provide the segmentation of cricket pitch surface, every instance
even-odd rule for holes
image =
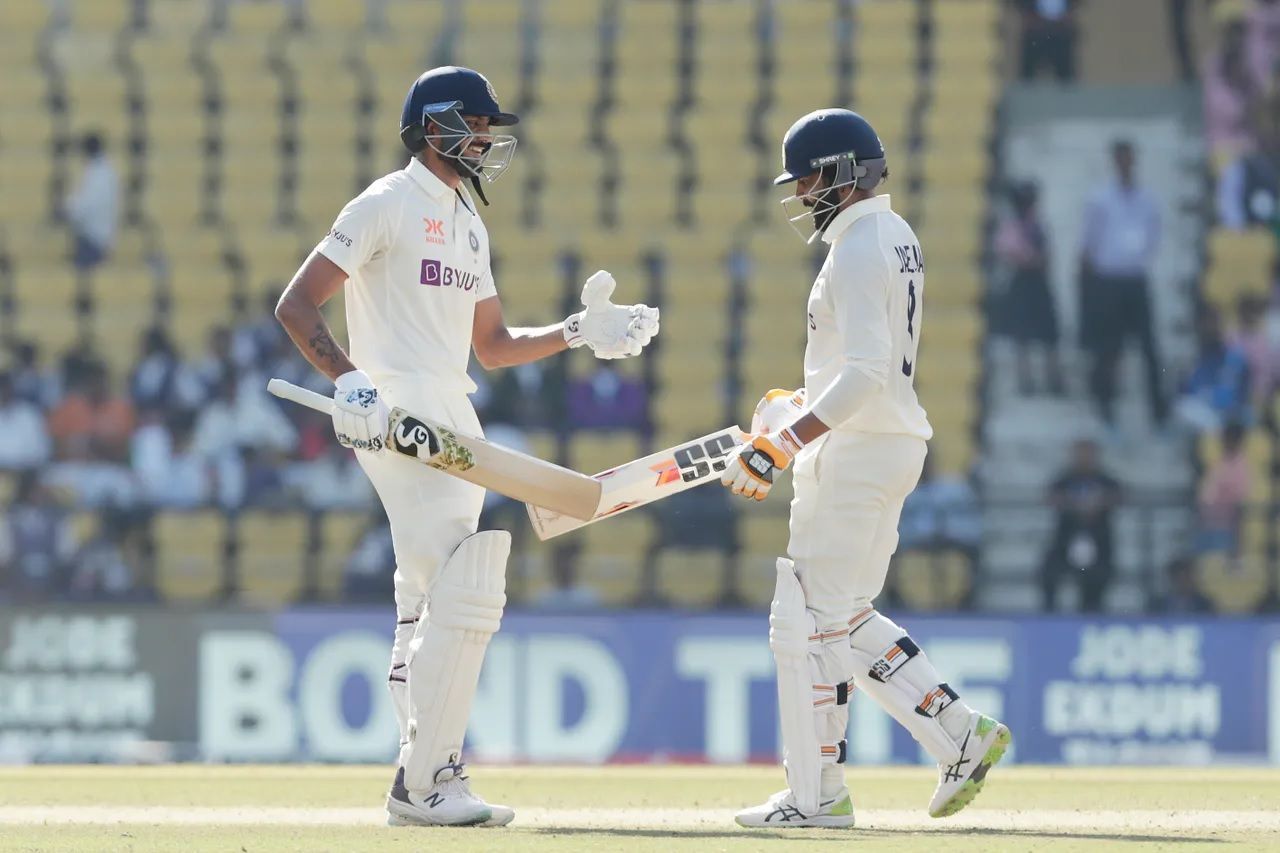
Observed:
[[[820,850],[853,843],[873,851],[1206,850],[1280,850],[1280,770],[1249,768],[1052,768],[1028,766],[996,768],[974,805],[952,818],[931,820],[925,810],[936,779],[928,768],[849,768],[857,826],[849,830],[746,830],[732,823],[736,809],[759,802],[783,786],[781,770],[764,767],[641,765],[602,768],[470,766],[473,789],[486,799],[515,807],[517,819],[507,828],[387,828],[381,803],[392,774],[385,767],[296,765],[268,766],[184,765],[135,767],[81,766],[0,767],[0,851],[366,851],[664,851]]]

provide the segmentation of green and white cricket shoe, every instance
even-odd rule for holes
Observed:
[[[817,813],[805,814],[799,810],[789,789],[781,791],[771,796],[764,804],[737,812],[735,819],[739,825],[752,828],[798,827],[846,828],[854,826],[855,819],[848,789],[843,787],[835,797],[821,802]]]
[[[388,826],[502,826],[514,819],[514,811],[507,807],[488,804],[471,792],[462,764],[450,764],[438,771],[431,788],[422,793],[412,792],[405,787],[403,767],[399,769],[387,798]]]
[[[954,815],[968,805],[983,788],[988,771],[1002,759],[1013,739],[1007,726],[983,714],[976,714],[961,745],[961,758],[953,764],[939,767],[939,781],[929,808],[929,815],[936,818]]]

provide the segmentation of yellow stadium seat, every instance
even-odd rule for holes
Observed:
[[[241,514],[236,523],[237,559],[237,591],[241,601],[256,605],[281,605],[297,601],[306,587],[305,567],[309,562],[310,527],[307,515],[300,512],[274,512],[252,511]]]
[[[35,41],[34,36],[50,24],[54,8],[51,4],[35,2],[7,2],[0,5],[0,33],[13,37],[15,41]],[[12,56],[7,53],[0,53],[4,57]]]
[[[135,4],[127,0],[69,0],[68,7],[70,23],[75,30],[110,33],[122,29],[132,22],[132,8]]]
[[[656,576],[659,596],[664,600],[678,606],[697,608],[711,608],[726,594],[724,580],[727,557],[720,549],[706,549],[692,550],[665,548],[659,552],[656,562]]]
[[[341,598],[345,571],[348,560],[367,528],[369,517],[367,513],[341,512],[330,512],[323,515],[320,521],[318,550],[314,558],[316,588],[312,591],[322,600],[336,600]]]
[[[385,5],[385,13],[388,29],[391,33],[416,38],[425,42],[430,40],[427,36],[439,33],[444,22],[445,3],[420,2],[422,0],[389,0]],[[406,89],[411,78],[405,84]]]
[[[627,432],[579,432],[574,435],[569,445],[569,456],[572,467],[576,470],[589,473],[597,473],[641,457],[640,440],[638,434]]]
[[[225,589],[226,519],[216,510],[188,513],[161,513],[152,521],[156,586],[161,597],[169,601],[204,602],[214,598]]]
[[[1221,553],[1210,553],[1198,557],[1196,572],[1196,584],[1201,594],[1211,601],[1216,612],[1247,614],[1256,613],[1270,592],[1272,585],[1266,562],[1253,557],[1234,558]]]
[[[905,603],[914,610],[953,610],[961,607],[972,586],[973,574],[971,562],[967,556],[957,551],[931,552],[908,551],[897,554],[893,559],[890,575],[891,582]]]
[[[307,0],[305,18],[309,26],[315,30],[332,32],[344,36],[352,35],[363,31],[367,24],[367,8],[364,0]]]
[[[628,605],[634,603],[643,591],[641,587],[643,560],[646,550],[653,541],[653,521],[644,511],[633,511],[585,528],[574,536],[580,536],[583,548],[578,560],[578,573],[580,581],[597,591],[603,603],[614,605]]]
[[[784,512],[754,512],[738,526],[741,545],[733,577],[737,597],[750,604],[767,608],[773,597],[776,579],[776,559],[786,556],[789,537],[789,516]]]
[[[147,4],[147,17],[149,29],[160,36],[167,37],[178,35],[194,35],[209,21],[211,11],[216,5],[205,0],[163,0],[163,2],[151,2]]]

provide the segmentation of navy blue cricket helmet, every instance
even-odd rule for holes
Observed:
[[[464,116],[481,116],[490,118],[490,127],[510,126],[519,123],[518,115],[502,111],[492,84],[479,71],[459,66],[442,66],[425,71],[411,86],[404,103],[400,125],[400,137],[406,148],[416,155],[429,145],[440,154],[464,177],[471,178],[482,200],[484,196],[479,187],[479,177],[492,183],[509,165],[517,142],[513,136],[489,134],[484,144],[484,153],[478,157],[468,151],[476,135],[467,126]],[[435,123],[439,132],[428,136],[428,121]]]
[[[789,129],[783,138],[783,172],[774,179],[774,185],[784,185],[820,172],[823,179],[806,195],[798,198],[793,196],[783,200],[784,209],[795,203],[803,204],[804,210],[787,218],[794,228],[799,220],[812,216],[814,227],[806,242],[812,242],[833,220],[839,208],[837,189],[843,187],[872,190],[889,176],[884,148],[872,125],[857,113],[844,109],[831,108],[814,111],[798,119]]]

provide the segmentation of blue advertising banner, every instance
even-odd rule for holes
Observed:
[[[1008,722],[1015,734],[1015,760],[1048,763],[1201,763],[1215,761],[1280,762],[1280,625],[1264,620],[1007,618],[915,616],[900,620],[968,703]],[[475,704],[469,741],[472,758],[494,761],[773,760],[778,751],[776,704],[765,614],[691,615],[667,611],[587,614],[510,613],[491,643]],[[201,636],[199,658],[200,752],[213,759],[380,761],[395,755],[395,724],[385,688],[392,618],[390,609],[298,609],[277,613],[266,628],[207,628]],[[852,761],[866,763],[921,761],[923,756],[910,738],[865,695],[854,694],[850,730]]]

